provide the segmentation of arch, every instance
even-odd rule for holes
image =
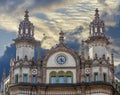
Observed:
[[[53,71],[51,73],[50,71],[49,79],[50,77],[49,82],[50,83],[57,83],[57,72]]]
[[[73,73],[71,71],[67,71],[65,75],[66,77],[66,83],[73,83]]]
[[[58,74],[58,82],[61,83],[65,83],[65,72],[63,71],[59,71]]]

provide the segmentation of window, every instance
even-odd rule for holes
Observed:
[[[66,72],[66,83],[73,83],[73,75],[71,71],[67,71],[69,72]]]
[[[86,74],[86,82],[90,82],[90,78],[89,74]]]
[[[98,81],[98,73],[94,73],[94,81]]]
[[[15,83],[18,83],[18,74],[16,74],[15,77]]]
[[[97,27],[95,27],[95,32],[97,32]]]
[[[73,73],[71,71],[67,71],[66,74],[64,71],[60,71],[58,72],[52,71],[50,74],[50,83],[53,83],[51,84],[56,83],[73,83]]]
[[[58,72],[59,83],[65,83],[65,76],[64,78],[65,75],[63,71],[59,71],[61,72]]]
[[[103,81],[106,82],[107,81],[107,77],[106,73],[103,73]]]
[[[66,78],[67,82],[68,83],[72,83],[72,76],[67,76],[67,80]]]
[[[23,74],[23,82],[28,82],[28,75],[27,74]]]
[[[57,73],[54,71],[50,73],[50,83],[53,83],[51,84],[56,83],[57,83]]]
[[[36,83],[37,82],[37,78],[36,75],[33,75],[32,79],[32,83]]]
[[[56,83],[56,77],[52,76],[51,79],[51,83]]]

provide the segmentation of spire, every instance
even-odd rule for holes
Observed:
[[[95,11],[95,16],[94,14],[95,18],[94,19],[90,24],[90,34],[89,32],[91,38],[93,36],[97,37],[101,37],[105,36],[105,28],[104,21],[100,19],[99,15],[99,11],[97,7]]]
[[[25,16],[24,20],[29,20],[29,14],[28,16],[29,11],[27,9],[25,12],[24,18]]]
[[[60,44],[63,44],[64,40],[64,34],[62,30],[61,31],[59,34],[60,35],[59,40]]]
[[[99,12],[98,8],[96,8],[95,13],[95,19],[99,19]]]
[[[29,11],[27,10],[25,11],[24,20],[20,22],[19,26],[18,37],[20,39],[34,39],[34,26],[29,20],[29,14],[28,16]]]

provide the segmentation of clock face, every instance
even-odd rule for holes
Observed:
[[[32,69],[32,74],[35,75],[37,74],[37,69]]]
[[[65,64],[66,60],[66,57],[62,55],[59,55],[56,60],[58,64]]]

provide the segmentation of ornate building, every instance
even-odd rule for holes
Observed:
[[[68,47],[64,44],[64,34],[62,30],[59,34],[59,42],[57,46],[53,48],[50,49],[42,59],[40,56],[38,60],[34,60],[34,50],[38,42],[38,41],[35,40],[34,35],[34,28],[33,24],[29,21],[29,18],[28,11],[25,11],[25,17],[24,19],[19,25],[18,37],[14,40],[16,48],[16,58],[11,58],[10,65],[10,73],[8,77],[9,78],[3,78],[3,80],[1,84],[3,89],[1,89],[1,95],[120,95],[120,93],[115,87],[114,63],[114,57],[112,53],[110,57],[109,58],[108,49],[107,50],[109,44],[110,44],[109,40],[105,35],[105,28],[104,21],[100,19],[98,11],[96,8],[95,12],[95,16],[94,20],[90,23],[90,30],[88,39],[82,42],[81,50],[81,54],[80,55],[74,50]],[[89,47],[87,57],[85,55],[85,46]]]

